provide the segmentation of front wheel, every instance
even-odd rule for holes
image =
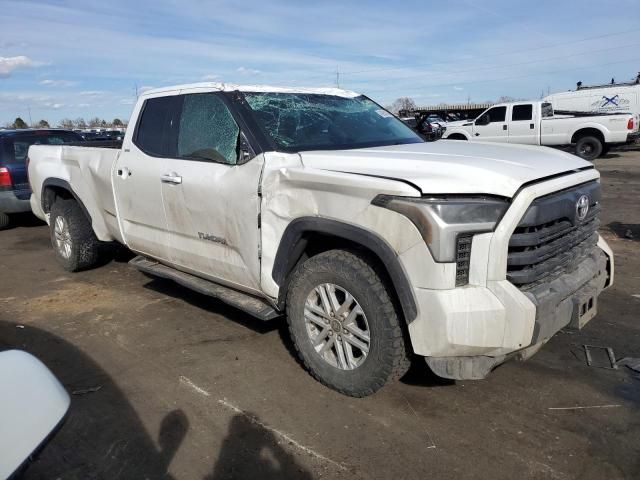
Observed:
[[[292,278],[287,298],[287,319],[291,336],[300,359],[312,376],[325,385],[345,395],[360,397],[370,395],[388,383],[401,377],[409,368],[410,358],[406,347],[398,313],[384,284],[370,263],[360,256],[344,250],[331,250],[312,257],[299,266]]]
[[[598,138],[591,136],[586,136],[579,139],[576,143],[575,151],[578,156],[586,160],[590,161],[594,160],[601,155],[603,148],[602,142]]]

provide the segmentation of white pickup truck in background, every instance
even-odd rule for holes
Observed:
[[[117,241],[140,255],[130,262],[145,273],[168,278],[237,307],[265,321],[286,313],[290,334],[302,362],[317,380],[347,395],[365,396],[406,373],[412,355],[422,356],[437,376],[478,380],[507,359],[527,359],[563,327],[581,328],[596,314],[598,295],[613,282],[613,254],[598,232],[601,194],[599,176],[593,165],[560,150],[462,142],[427,142],[369,98],[344,90],[264,87],[206,83],[156,89],[139,96],[121,150],[64,146],[31,146],[28,171],[32,189],[31,205],[35,214],[49,223],[54,254],[65,269],[75,271],[99,265],[102,248]],[[533,117],[523,125],[522,134],[538,127]]]
[[[640,136],[637,115],[623,113],[567,115],[554,115],[552,104],[546,101],[499,103],[487,109],[474,120],[448,123],[443,139],[553,146],[562,146],[575,145],[575,154],[587,160],[592,160],[607,152],[610,146],[632,142]]]

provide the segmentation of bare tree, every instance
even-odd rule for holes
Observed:
[[[62,118],[58,123],[59,126],[66,129],[70,129],[74,128],[74,121],[68,118]]]
[[[93,118],[88,121],[88,126],[93,128],[96,127],[100,127],[101,125],[102,120],[100,118],[96,117]]]
[[[73,124],[75,128],[82,129],[87,128],[87,125],[84,119],[85,118],[79,117],[73,122]]]
[[[410,112],[416,109],[416,104],[414,100],[408,97],[400,97],[393,102],[388,108],[392,112],[395,114],[398,114],[402,112]]]

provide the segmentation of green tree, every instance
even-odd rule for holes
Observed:
[[[123,122],[118,118],[115,118],[112,122],[112,126],[115,127],[121,127],[123,126]]]
[[[42,119],[36,125],[37,128],[50,128],[50,125],[46,120]]]
[[[29,127],[28,126],[21,117],[17,117],[14,122],[13,124],[13,128],[18,129],[26,129]]]

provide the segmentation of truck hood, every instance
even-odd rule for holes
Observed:
[[[443,140],[435,142],[346,150],[312,151],[301,152],[302,163],[309,168],[395,179],[412,184],[424,194],[489,194],[511,198],[523,184],[551,176],[589,168],[593,168],[592,164],[570,154],[546,147],[470,142],[450,140]]]

